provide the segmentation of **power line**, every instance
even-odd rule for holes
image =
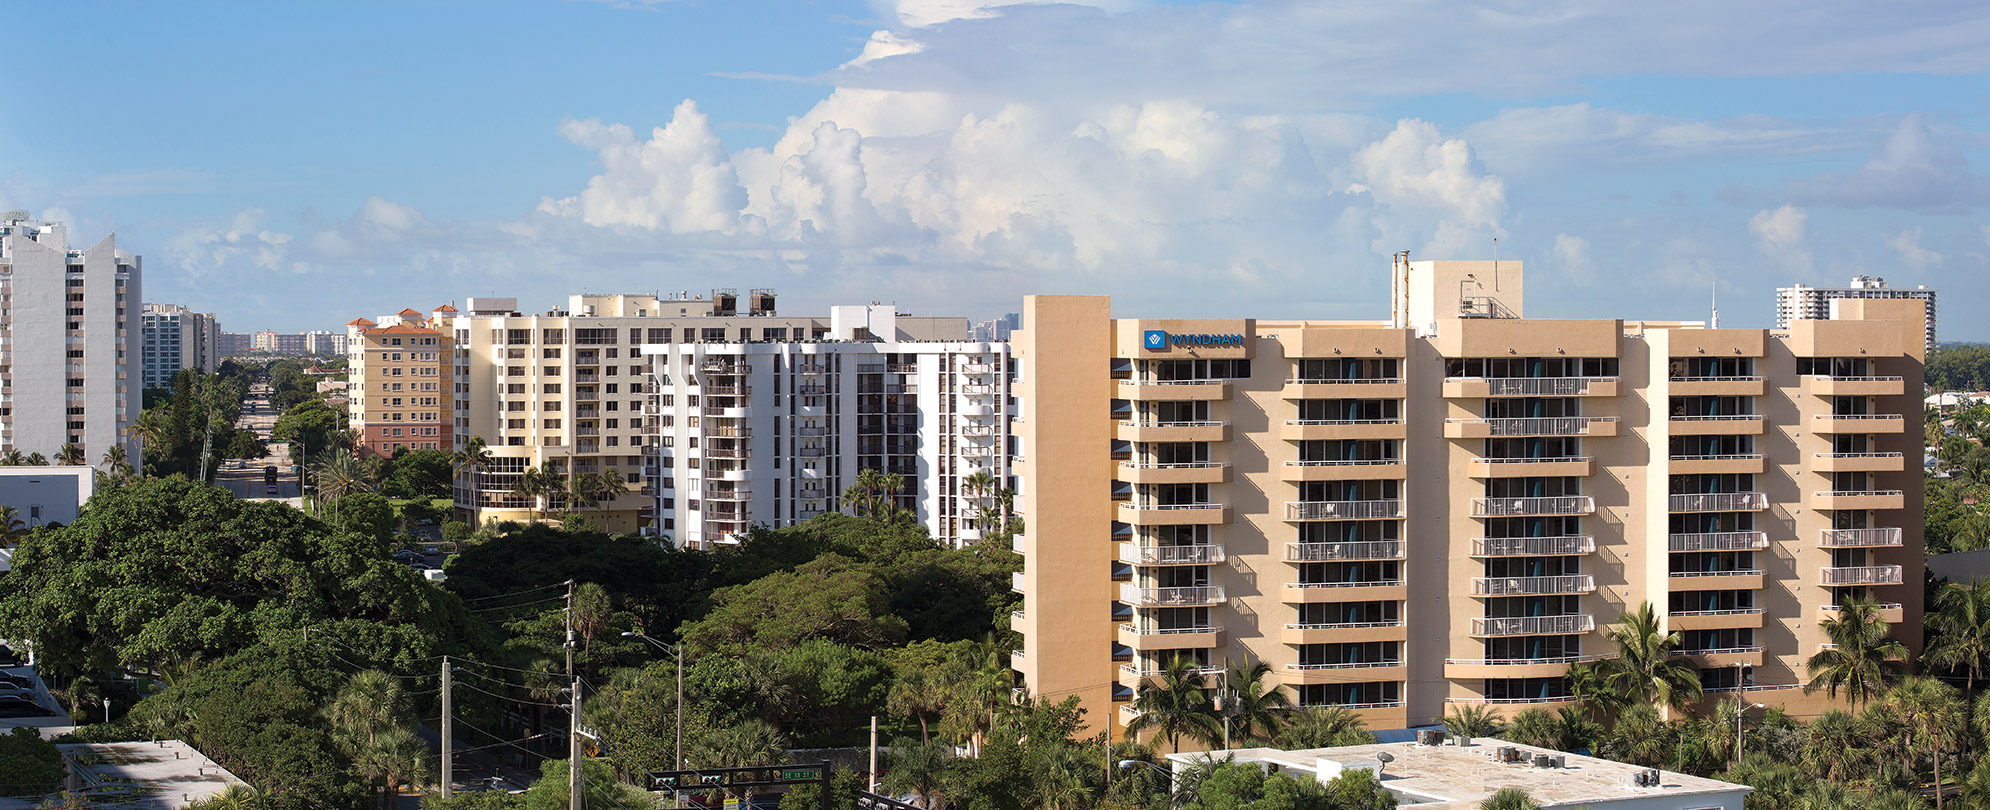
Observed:
[[[455,685],[494,697],[523,705],[530,705],[561,709],[567,708],[566,704],[549,703],[516,698],[483,689],[467,683],[460,683]]]
[[[509,593],[492,595],[483,597],[467,598],[463,600],[466,604],[473,602],[486,601],[513,597],[550,589],[567,587],[567,583],[561,582],[553,584]]]

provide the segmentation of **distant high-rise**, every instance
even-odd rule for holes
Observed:
[[[1777,290],[1777,329],[1787,329],[1793,320],[1829,320],[1831,301],[1839,299],[1911,299],[1924,301],[1926,309],[1926,347],[1930,352],[1935,348],[1937,339],[1937,291],[1923,285],[1913,289],[1891,289],[1884,279],[1876,276],[1854,276],[1849,288],[1815,288],[1800,284]]]
[[[979,323],[972,327],[970,336],[972,340],[980,342],[1007,341],[1012,331],[1021,325],[1021,315],[1017,313],[1008,313],[1000,317]]]
[[[170,388],[180,369],[192,368],[202,373],[213,373],[218,367],[220,354],[218,322],[213,314],[195,312],[177,304],[145,304],[143,315],[142,378],[144,388]]]
[[[0,447],[50,456],[68,442],[81,445],[89,462],[97,463],[112,446],[125,446],[127,456],[135,461],[138,449],[124,431],[141,409],[142,384],[136,306],[142,299],[140,258],[116,248],[113,235],[82,251],[69,248],[65,224],[32,220],[25,211],[0,212],[0,359]]]

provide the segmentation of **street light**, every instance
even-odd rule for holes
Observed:
[[[1765,704],[1752,704],[1740,703],[1737,713],[1737,734],[1735,754],[1735,760],[1738,764],[1742,757],[1743,735],[1743,717],[1748,709],[1752,708],[1757,709],[1765,708]]]
[[[1162,767],[1156,764],[1142,760],[1132,759],[1125,759],[1117,761],[1117,766],[1121,769],[1129,769],[1136,765],[1145,766],[1154,770],[1166,777],[1172,780],[1173,774],[1171,770]]]
[[[665,651],[674,653],[676,657],[676,756],[674,769],[684,768],[683,743],[683,722],[684,718],[683,681],[683,645],[670,645],[644,634],[637,632],[623,632],[620,636],[640,638],[653,644]]]

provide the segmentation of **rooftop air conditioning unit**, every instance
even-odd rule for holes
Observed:
[[[1546,768],[1554,766],[1553,758],[1549,755],[1545,753],[1535,753],[1532,757],[1532,765],[1537,768]]]

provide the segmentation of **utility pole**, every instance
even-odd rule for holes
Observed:
[[[570,810],[584,810],[584,784],[581,759],[580,725],[581,713],[581,687],[574,663],[574,583],[571,579],[567,582],[565,643],[568,673],[572,683],[569,737],[570,746]]]
[[[871,716],[870,731],[869,763],[868,786],[867,790],[872,793],[876,793],[877,787],[878,757],[878,720],[877,715]]]
[[[452,679],[452,668],[448,657],[443,656],[441,667],[441,796],[446,800],[452,797],[453,765],[453,722],[451,697]]]

